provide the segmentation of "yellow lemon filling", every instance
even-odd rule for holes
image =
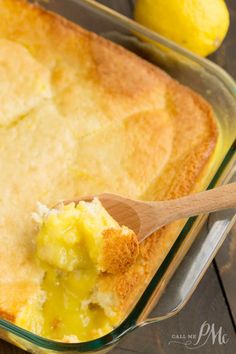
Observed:
[[[103,238],[102,234],[105,228],[119,228],[118,224],[108,213],[102,206],[97,198],[91,203],[81,201],[76,207],[73,203],[61,207],[58,211],[54,210],[47,216],[42,225],[37,238],[37,254],[39,259],[47,264],[59,269],[67,271],[71,271],[77,268],[91,268],[91,262],[98,267],[99,257],[101,250]]]
[[[123,271],[135,261],[138,253],[138,242],[135,234],[125,226],[120,227],[96,198],[93,202],[80,202],[77,206],[73,203],[66,205],[62,205],[58,208],[50,211],[45,208],[41,214],[36,216],[40,226],[36,242],[36,257],[40,267],[44,270],[44,276],[38,294],[26,304],[18,316],[17,324],[42,336],[54,339],[67,340],[71,342],[85,341],[97,338],[109,332],[117,324],[119,316],[119,308],[114,294],[98,292],[97,285],[98,279],[108,273]]]

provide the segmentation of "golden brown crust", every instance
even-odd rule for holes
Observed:
[[[8,321],[13,322],[15,321],[15,316],[4,311],[0,310],[0,318],[1,318]]]
[[[19,281],[2,283],[0,285],[0,316],[4,318],[4,319],[8,319],[15,320],[16,314],[20,311],[22,307],[30,297],[34,295],[34,294],[38,289],[38,285],[34,283],[34,279],[29,279],[23,282]],[[11,273],[11,270],[8,271]]]
[[[34,246],[33,241],[37,232],[31,219],[37,200],[52,207],[60,200],[68,200],[81,195],[112,192],[135,198],[157,200],[179,197],[203,188],[208,174],[208,166],[216,145],[218,133],[212,110],[206,101],[191,90],[179,84],[162,71],[122,48],[94,34],[88,32],[60,17],[44,11],[35,5],[29,5],[23,0],[0,0],[0,60],[8,62],[9,56],[5,50],[9,47],[12,61],[22,65],[14,81],[16,91],[21,93],[21,102],[14,102],[14,113],[10,110],[0,123],[0,145],[1,174],[0,193],[2,200],[0,207],[0,254],[0,309],[13,319],[22,304],[26,302],[31,293],[29,280],[34,280],[33,290],[37,289],[41,278],[41,272],[33,262]],[[110,291],[116,294],[122,310],[126,313],[154,272],[165,258],[183,225],[181,221],[167,226],[142,243],[137,261],[123,274],[104,274],[99,281],[98,288],[102,291]],[[30,86],[24,85],[24,74],[28,69],[29,62],[34,79]],[[0,101],[8,103],[10,96],[9,92],[4,93],[0,83]],[[24,285],[18,287],[18,282]]]
[[[100,265],[102,271],[113,274],[124,273],[131,265],[135,263],[139,252],[139,245],[137,237],[134,232],[124,227],[120,229],[114,229],[114,228],[103,230],[103,248],[101,253],[102,257],[99,262],[99,267]]]

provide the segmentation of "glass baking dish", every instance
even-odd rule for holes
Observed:
[[[208,179],[205,187],[211,188],[215,185],[225,183],[235,178],[236,160],[235,146],[236,124],[236,85],[229,75],[216,65],[205,59],[198,57],[168,40],[137,24],[133,21],[91,0],[49,0],[40,1],[41,5],[48,9],[60,14],[74,22],[111,40],[120,44],[161,68],[182,83],[190,87],[201,94],[212,105],[220,127],[221,136]],[[141,326],[168,318],[180,310],[191,295],[226,236],[235,220],[235,210],[226,213],[213,215],[212,222],[208,224],[208,230],[203,232],[202,226],[207,217],[192,218],[188,220],[173,246],[162,264],[157,270],[144,292],[124,321],[119,326],[106,336],[86,343],[72,344],[61,343],[44,339],[22,329],[9,322],[0,319],[0,337],[23,349],[33,353],[104,353],[110,350],[124,335]],[[154,307],[153,318],[147,318]],[[162,294],[168,283],[164,296]],[[147,41],[142,41],[143,37]]]

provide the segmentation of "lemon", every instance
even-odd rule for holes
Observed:
[[[143,25],[176,42],[190,50],[202,56],[205,56],[215,51],[221,44],[227,32],[229,25],[229,13],[225,3],[223,0],[150,0],[137,0],[134,14],[136,21]]]

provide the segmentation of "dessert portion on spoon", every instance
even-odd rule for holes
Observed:
[[[38,226],[38,233],[36,239],[36,262],[44,272],[40,292],[26,304],[18,316],[16,323],[20,326],[48,338],[73,342],[85,341],[107,334],[119,321],[120,313],[115,291],[108,291],[99,285],[102,278],[105,283],[108,277],[121,275],[135,263],[139,253],[139,244],[136,234],[125,226],[121,226],[109,214],[98,199],[94,198],[91,202],[81,201],[76,203],[60,204],[55,208],[49,209],[42,204],[38,204],[38,212],[32,215]]]
[[[118,223],[106,210],[98,199],[94,198],[91,202],[81,201],[79,203],[59,204],[56,209],[47,210],[44,206],[39,207],[39,214],[34,215],[35,219],[40,222],[40,229],[37,238],[37,256],[43,263],[59,269],[63,271],[72,271],[76,269],[85,269],[92,266],[96,268],[99,272],[115,273],[124,272],[128,267],[134,263],[137,257],[139,248],[137,237],[133,231],[127,227]]]

